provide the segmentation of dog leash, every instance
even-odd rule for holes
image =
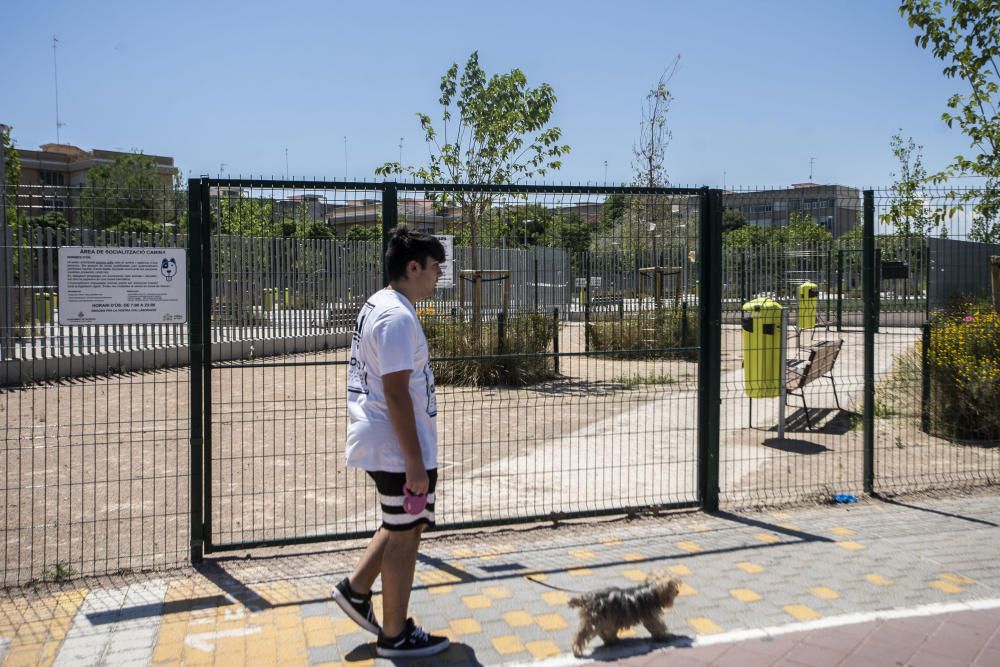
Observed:
[[[556,586],[540,580],[536,579],[531,575],[525,575],[525,579],[537,584],[547,587],[551,589],[563,592],[570,593],[577,595],[582,595],[586,593],[586,591],[581,591],[564,588]]]

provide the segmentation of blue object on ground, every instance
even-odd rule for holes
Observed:
[[[857,502],[857,497],[852,494],[842,493],[838,493],[833,496],[834,501],[838,503],[853,503]]]

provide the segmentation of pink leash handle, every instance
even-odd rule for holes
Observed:
[[[403,507],[406,512],[412,515],[417,515],[424,511],[427,503],[427,494],[412,494],[408,488],[404,487],[404,492]]]

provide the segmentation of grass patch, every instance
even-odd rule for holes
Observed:
[[[435,382],[442,385],[463,386],[525,386],[557,378],[553,358],[544,354],[552,351],[554,325],[549,315],[531,313],[484,321],[478,327],[466,320],[425,314],[422,321],[431,356],[440,359],[434,363]],[[474,357],[451,360],[447,357]],[[536,356],[511,356],[507,355],[540,355]]]
[[[632,387],[639,385],[669,385],[676,384],[677,380],[666,374],[653,373],[648,375],[636,374],[614,378],[611,383],[626,385]]]
[[[698,330],[696,314],[688,309],[686,313],[680,309],[658,308],[654,310],[628,314],[624,319],[590,322],[587,329],[590,350],[612,352],[626,350],[638,351],[627,356],[651,357],[678,357],[692,360],[697,358],[697,344]]]

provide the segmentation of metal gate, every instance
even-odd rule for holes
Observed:
[[[417,307],[430,341],[438,384],[441,492],[437,510],[439,527],[461,527],[661,508],[717,505],[718,417],[718,390],[719,282],[721,201],[719,191],[684,189],[494,186],[199,179],[190,181],[192,405],[202,407],[192,418],[192,554],[368,535],[377,525],[375,493],[366,476],[344,466],[346,369],[350,332],[363,299],[383,285],[382,241],[398,222],[454,237],[453,285]],[[609,199],[619,206],[618,218],[599,217]]]

